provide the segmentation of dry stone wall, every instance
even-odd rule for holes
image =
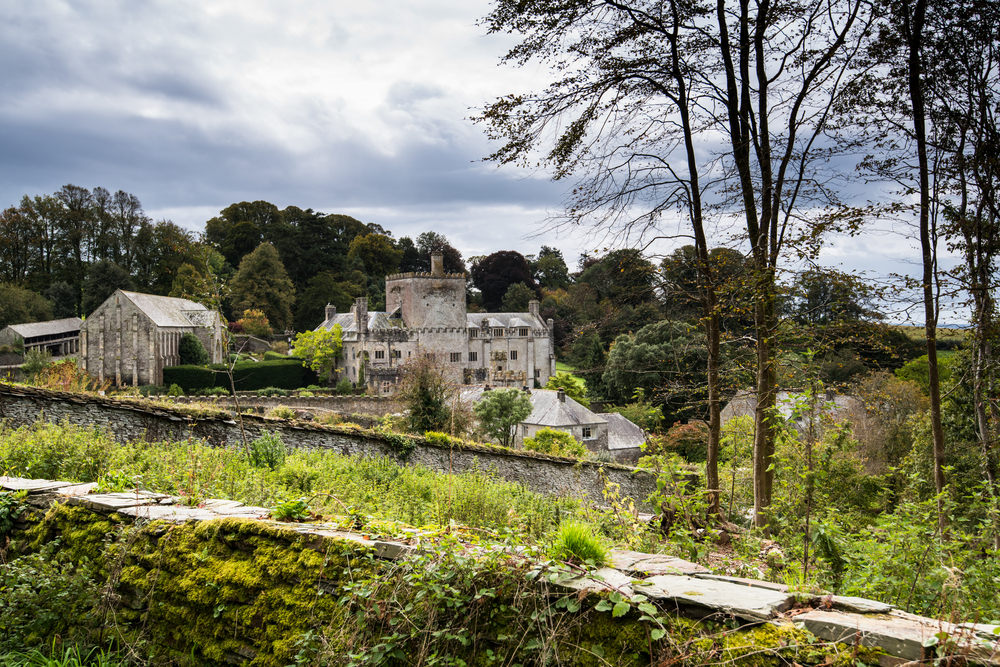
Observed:
[[[343,455],[402,457],[407,463],[422,465],[434,470],[458,473],[473,470],[488,471],[503,479],[521,483],[535,492],[601,500],[606,480],[619,485],[621,494],[635,500],[640,508],[647,511],[652,508],[645,501],[656,487],[654,475],[625,467],[519,452],[483,445],[444,446],[413,437],[414,448],[404,458],[388,439],[372,431],[359,431],[303,422],[269,419],[248,415],[243,419],[248,438],[253,439],[267,432],[278,432],[286,444],[293,447],[331,450]],[[202,439],[215,446],[240,447],[243,440],[236,419],[230,415],[194,417],[181,411],[159,406],[144,400],[122,400],[50,391],[0,383],[0,420],[13,427],[28,426],[39,421],[105,427],[121,442]]]

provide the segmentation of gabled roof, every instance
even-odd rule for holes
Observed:
[[[599,424],[608,422],[604,417],[594,413],[570,397],[564,395],[564,400],[559,400],[559,391],[553,390],[532,390],[533,413],[521,423],[551,427]]]
[[[594,425],[608,423],[604,416],[594,413],[568,396],[561,402],[558,397],[559,391],[536,389],[529,392],[533,408],[532,413],[520,423],[526,424],[553,427],[568,427],[582,425]],[[484,392],[483,387],[468,387],[462,389],[461,394],[463,399],[475,402],[481,399]]]
[[[643,429],[619,413],[606,413],[602,415],[608,420],[608,450],[636,449],[644,442],[646,437]]]
[[[328,319],[318,326],[315,330],[323,329],[331,329],[337,324],[341,325],[343,340],[347,341],[356,340],[358,334],[356,317],[354,312],[339,313]],[[380,311],[368,311],[368,331],[374,331],[379,329],[402,328],[402,321],[398,319],[391,319],[387,313]]]
[[[157,326],[162,327],[188,327],[212,321],[212,316],[209,310],[203,305],[186,299],[138,293],[119,290],[122,295],[129,300]]]
[[[9,328],[25,339],[42,336],[78,333],[81,328],[82,322],[81,318],[75,317],[42,322],[9,325]]]

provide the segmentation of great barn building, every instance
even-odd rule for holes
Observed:
[[[177,365],[180,340],[184,333],[194,333],[209,353],[213,364],[223,361],[223,338],[220,318],[216,312],[188,299],[159,296],[117,290],[88,317],[81,327],[78,362],[80,369],[102,380],[109,379],[117,385],[162,385],[163,367]]]

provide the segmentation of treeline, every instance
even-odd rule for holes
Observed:
[[[378,224],[366,224],[346,215],[323,213],[291,206],[281,209],[265,201],[234,203],[207,222],[204,234],[197,235],[167,220],[154,221],[145,214],[139,198],[127,192],[67,185],[52,195],[24,196],[19,204],[0,212],[0,325],[86,315],[118,288],[165,296],[180,296],[208,302],[210,292],[220,294],[227,319],[238,320],[247,307],[265,311],[274,329],[310,329],[323,319],[323,308],[329,301],[343,311],[358,297],[368,295],[374,309],[384,306],[384,275],[398,271],[429,271],[431,251],[444,251],[446,271],[465,272],[461,254],[442,236],[434,232],[396,239]],[[270,246],[275,254],[263,250],[240,275],[241,263],[262,246]],[[268,290],[277,294],[262,296]]]
[[[693,246],[681,247],[658,262],[636,249],[615,250],[602,256],[580,256],[577,271],[570,271],[559,249],[543,246],[538,255],[523,256],[510,250],[470,259],[473,285],[480,291],[473,302],[485,310],[524,311],[530,298],[540,298],[542,319],[553,318],[557,356],[576,368],[587,383],[587,396],[619,406],[640,401],[660,414],[666,423],[706,418],[707,351],[696,257]],[[922,345],[886,323],[876,307],[879,296],[872,287],[851,275],[829,269],[811,269],[782,284],[779,302],[781,325],[775,338],[779,347],[779,381],[784,388],[805,386],[807,365],[826,385],[844,387],[873,370],[894,370],[922,353]],[[718,247],[710,252],[713,268],[720,277],[720,327],[722,331],[722,377],[726,396],[753,385],[754,325],[750,262],[740,251]]]

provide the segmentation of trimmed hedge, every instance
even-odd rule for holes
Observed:
[[[316,373],[302,365],[302,359],[286,359],[258,362],[246,361],[237,363],[233,370],[235,387],[239,391],[253,391],[269,387],[285,389],[295,389],[317,382]],[[187,366],[177,366],[164,368],[163,385],[177,384],[187,393],[218,386],[230,390],[225,364],[214,364],[207,367]]]

